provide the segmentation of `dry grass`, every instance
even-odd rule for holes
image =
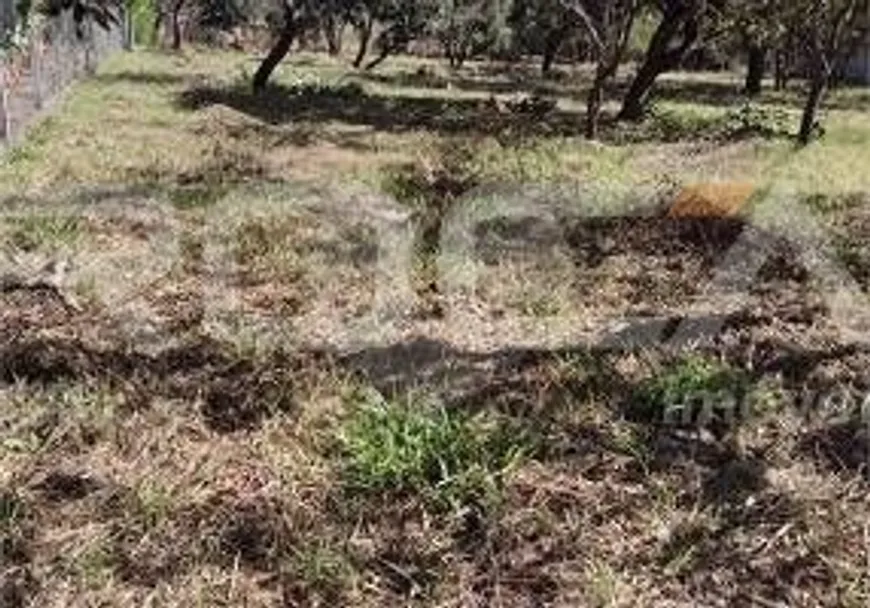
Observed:
[[[715,606],[866,606],[870,600],[866,411],[870,351],[840,330],[826,297],[830,284],[768,220],[813,213],[866,302],[869,231],[865,158],[870,128],[861,91],[836,91],[826,140],[798,153],[782,138],[723,141],[704,132],[740,104],[727,77],[681,75],[662,84],[664,114],[633,130],[607,124],[601,145],[577,139],[585,70],[571,71],[561,82],[539,82],[521,66],[491,74],[481,63],[452,74],[433,62],[401,57],[370,77],[349,74],[336,60],[302,54],[280,71],[280,87],[255,100],[242,87],[253,63],[244,55],[197,51],[175,56],[144,52],[116,57],[0,164],[3,259],[0,269],[56,283],[0,282],[0,606]],[[746,217],[665,217],[681,188],[704,182],[733,209],[751,189],[768,194]],[[544,118],[493,109],[538,89],[556,96],[557,106]],[[718,266],[746,237],[770,253],[760,266]],[[705,290],[723,271],[758,272],[740,294]],[[680,342],[679,320],[715,324],[715,336]],[[798,94],[767,92],[763,104],[793,112]],[[753,407],[727,411],[729,395]]]

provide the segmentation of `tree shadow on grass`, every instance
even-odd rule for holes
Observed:
[[[531,107],[527,110],[496,112],[482,100],[372,95],[365,92],[357,85],[330,88],[273,86],[257,95],[239,87],[197,87],[186,90],[178,98],[179,105],[185,109],[196,110],[219,104],[224,105],[270,124],[279,125],[295,121],[322,123],[335,121],[370,127],[379,131],[394,132],[425,130],[442,134],[546,136],[573,136],[581,134],[583,127],[582,114],[552,109]]]
[[[738,107],[748,103],[753,103],[776,106],[796,111],[802,110],[805,103],[805,94],[804,85],[799,82],[789,84],[787,88],[779,90],[767,86],[758,97],[749,97],[744,92],[742,82],[694,78],[663,78],[656,84],[652,99],[657,101],[672,102],[727,108]],[[870,107],[870,89],[854,87],[838,87],[831,90],[824,101],[824,108],[828,110],[851,111],[867,111]],[[615,98],[622,98],[630,82],[620,80],[610,92]]]
[[[496,95],[532,93],[568,98],[581,102],[585,101],[592,75],[578,71],[573,74],[561,72],[558,78],[544,78],[536,71],[537,67],[521,66],[482,66],[475,70],[464,69],[446,76],[423,70],[413,71],[405,70],[389,73],[364,72],[354,75],[355,79],[384,86],[444,90],[449,87],[464,91]],[[802,110],[805,102],[805,92],[802,82],[795,81],[779,91],[767,85],[758,97],[752,99],[744,93],[742,80],[726,81],[689,73],[662,78],[655,84],[653,100],[727,108],[738,107],[749,102],[781,106],[794,110]],[[825,101],[825,108],[833,110],[862,111],[870,109],[870,89],[844,86],[833,88]],[[621,75],[607,87],[606,98],[618,102],[625,95],[632,81],[630,75]]]
[[[579,137],[584,135],[585,112],[560,108],[554,97],[537,92],[510,103],[495,102],[491,99],[368,94],[359,84],[352,83],[341,86],[324,87],[308,86],[273,86],[257,95],[240,86],[223,87],[199,86],[186,89],[177,98],[178,106],[188,110],[199,110],[213,106],[225,106],[273,126],[294,127],[340,123],[390,133],[425,131],[442,135],[493,136],[506,146],[538,137]],[[613,116],[601,115],[601,140],[617,145],[643,142],[652,143],[701,140],[726,142],[745,137],[752,137],[752,133],[731,133],[719,116],[684,117],[675,113],[655,115],[651,120],[638,123],[617,122]],[[322,138],[343,147],[362,148],[355,134],[330,137],[324,133]],[[284,139],[285,143],[308,145],[321,136],[308,131],[299,137]],[[242,128],[254,131],[261,125],[247,125]]]
[[[138,72],[130,70],[98,74],[93,79],[102,84],[131,84],[152,86],[171,85],[179,85],[190,79],[189,75],[176,74],[165,72]]]
[[[581,87],[559,84],[539,77],[525,78],[517,74],[484,75],[480,76],[461,73],[443,76],[424,71],[400,71],[388,74],[365,72],[355,75],[356,79],[389,87],[426,88],[438,90],[453,88],[463,91],[493,94],[517,94],[534,92],[547,95],[579,97]]]
[[[129,408],[146,408],[153,398],[162,397],[186,399],[200,402],[200,414],[207,426],[217,432],[225,433],[256,428],[273,415],[295,411],[294,378],[307,364],[297,357],[278,353],[263,361],[235,356],[222,344],[205,339],[165,350],[154,355],[126,348],[99,348],[80,340],[44,339],[36,337],[20,337],[6,343],[0,351],[0,385],[20,383],[47,386],[79,381],[100,380],[123,391]],[[309,353],[318,358],[325,355]]]
[[[743,91],[741,86],[733,82],[687,79],[683,80],[662,78],[655,86],[654,99],[658,101],[664,101],[728,107],[738,106],[750,100]],[[630,83],[621,83],[615,92],[620,95],[624,89]]]

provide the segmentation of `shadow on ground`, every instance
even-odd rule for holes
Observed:
[[[152,86],[161,86],[180,85],[190,80],[191,76],[166,72],[139,72],[128,70],[113,72],[99,74],[94,77],[96,81],[102,84],[130,84]]]
[[[357,82],[339,86],[292,86],[274,85],[256,95],[246,87],[205,85],[189,88],[178,95],[177,102],[183,109],[196,110],[219,105],[228,107],[271,125],[323,125],[338,122],[390,133],[426,131],[443,135],[494,136],[505,144],[516,144],[533,137],[578,137],[583,135],[585,112],[559,106],[558,99],[562,94],[545,87],[526,87],[509,83],[495,84],[493,90],[518,92],[512,101],[499,101],[492,98],[459,98],[443,95],[438,96],[383,95],[367,92]],[[653,113],[649,120],[635,123],[617,121],[615,115],[604,113],[600,119],[600,139],[615,145],[630,143],[660,143],[682,141],[731,141],[755,136],[754,130],[735,130],[726,118],[715,114],[683,118],[676,113]],[[287,139],[287,143],[306,145],[313,141],[312,132]],[[345,147],[361,147],[351,137]],[[261,129],[260,124],[243,127],[253,131]],[[478,83],[470,81],[461,86],[477,87]],[[786,137],[787,133],[778,133],[770,136]],[[579,95],[569,93],[576,101]]]
[[[481,77],[460,73],[444,76],[424,71],[399,71],[391,73],[363,72],[354,75],[355,79],[391,87],[425,88],[436,89],[457,89],[463,91],[494,94],[527,93],[537,93],[545,95],[579,97],[585,90],[585,83],[561,83],[535,76],[529,76],[522,73],[508,72]]]
[[[464,70],[445,76],[425,71],[401,71],[390,73],[364,72],[354,75],[360,80],[393,87],[444,89],[453,88],[463,91],[493,94],[530,93],[566,97],[583,102],[587,94],[591,75],[581,72],[569,73],[559,72],[557,76],[544,78],[536,70],[504,67],[495,69],[484,69],[478,74]],[[746,96],[741,81],[707,80],[689,77],[684,79],[662,78],[656,85],[654,96],[656,100],[728,108],[738,107],[750,101],[787,107],[796,110],[802,110],[805,100],[805,90],[800,82],[791,83],[786,88],[778,90],[768,86],[757,99]],[[865,111],[870,109],[870,93],[859,88],[842,87],[833,89],[825,102],[825,108],[846,111]],[[630,77],[620,77],[609,86],[605,96],[619,101],[627,91],[631,81]]]
[[[218,104],[227,106],[273,125],[285,124],[294,121],[321,122],[339,121],[349,124],[371,127],[379,131],[394,132],[425,130],[446,134],[489,135],[529,135],[571,136],[582,134],[582,115],[555,109],[530,107],[527,112],[522,110],[505,112],[494,111],[482,100],[423,97],[385,96],[367,94],[358,84],[334,88],[296,87],[273,86],[258,95],[243,88],[199,87],[188,89],[181,94],[178,101],[183,108],[195,110]]]

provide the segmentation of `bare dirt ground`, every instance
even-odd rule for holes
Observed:
[[[587,148],[564,133],[515,135],[508,116],[491,128],[505,142],[452,140],[458,122],[426,122],[429,99],[418,90],[393,108],[393,122],[373,120],[403,89],[394,82],[361,84],[333,108],[316,105],[328,92],[304,88],[264,115],[225,75],[238,56],[134,56],[120,59],[81,89],[41,135],[0,168],[19,189],[5,198],[4,274],[0,278],[0,606],[316,606],[320,605],[555,606],[865,606],[870,601],[867,400],[870,388],[870,349],[865,338],[870,230],[867,195],[857,176],[830,188],[828,172],[777,198],[794,165],[748,216],[667,219],[663,212],[679,185],[696,177],[698,157],[719,158],[721,175],[744,179],[785,149],[773,141],[702,143],[694,155],[670,144],[610,142]],[[128,131],[82,139],[88,125],[121,117],[125,99],[140,99],[141,114]],[[312,70],[327,82],[336,66],[299,64],[283,74],[285,86]],[[710,396],[743,404],[734,417],[703,409]],[[571,91],[562,91],[559,125],[571,125]],[[834,140],[830,154],[850,158],[854,142]],[[494,84],[475,72],[456,86]],[[812,149],[799,162],[813,164],[820,152]]]

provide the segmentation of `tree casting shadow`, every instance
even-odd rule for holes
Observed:
[[[583,128],[582,114],[555,109],[531,107],[512,111],[497,111],[488,106],[485,100],[437,98],[429,97],[383,96],[368,94],[357,84],[331,88],[272,86],[257,95],[239,87],[226,88],[207,86],[191,88],[181,93],[177,101],[182,108],[196,110],[221,104],[273,125],[280,125],[293,121],[324,122],[341,121],[349,124],[368,126],[380,131],[399,132],[421,129],[446,134],[499,135],[514,133],[527,135],[572,136],[581,135]]]

